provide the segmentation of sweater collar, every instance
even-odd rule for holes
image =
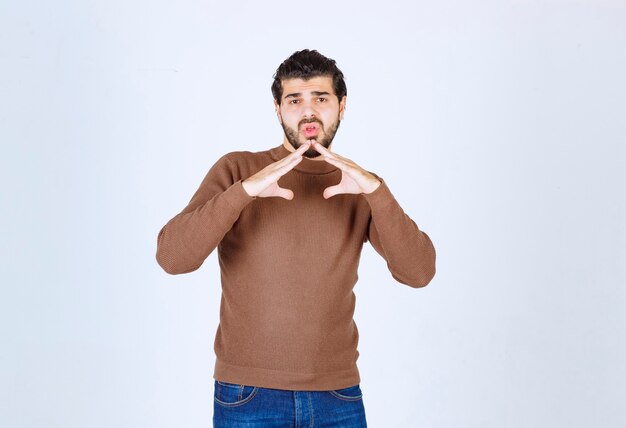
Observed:
[[[325,161],[318,161],[309,159],[305,157],[292,169],[302,172],[317,174],[330,173],[338,168]],[[292,153],[282,144],[269,150],[270,157],[277,161]]]

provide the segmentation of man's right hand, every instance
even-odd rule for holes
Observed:
[[[284,158],[269,165],[255,174],[242,181],[242,185],[244,189],[250,196],[257,197],[281,197],[290,200],[294,197],[293,191],[281,187],[276,183],[281,177],[295,167],[303,158],[303,153],[311,147],[311,142],[307,140],[302,146]]]

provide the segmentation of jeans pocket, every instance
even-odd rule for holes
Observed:
[[[346,388],[334,390],[329,391],[332,395],[339,399],[346,401],[357,401],[362,399],[362,392],[358,383],[357,385],[351,386]]]
[[[240,406],[252,400],[258,391],[258,387],[246,385],[230,383],[216,380],[214,387],[214,398],[217,403],[223,406],[228,407]]]

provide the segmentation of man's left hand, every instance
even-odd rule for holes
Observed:
[[[313,148],[320,153],[325,161],[335,166],[341,170],[342,174],[340,183],[326,188],[323,193],[323,197],[327,199],[335,195],[347,193],[352,194],[371,193],[378,188],[381,184],[380,180],[373,175],[362,168],[352,161],[335,153],[330,151],[313,139]]]

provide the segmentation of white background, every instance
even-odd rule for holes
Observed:
[[[2,296],[0,300],[0,427],[208,427],[213,413],[213,342],[219,316],[220,283],[216,252],[193,274],[170,276],[155,263],[157,232],[186,205],[211,165],[224,153],[235,150],[261,151],[282,143],[282,132],[273,111],[270,87],[275,68],[294,51],[310,47],[336,60],[346,76],[348,98],[346,114],[332,149],[383,177],[404,209],[432,239],[437,251],[437,275],[428,287],[416,290],[393,281],[382,258],[366,243],[360,267],[355,319],[361,333],[359,366],[369,427],[624,427],[623,399],[626,394],[626,300],[625,191],[626,7],[622,1],[327,2],[107,1],[54,1],[4,0],[0,6],[0,140]]]

